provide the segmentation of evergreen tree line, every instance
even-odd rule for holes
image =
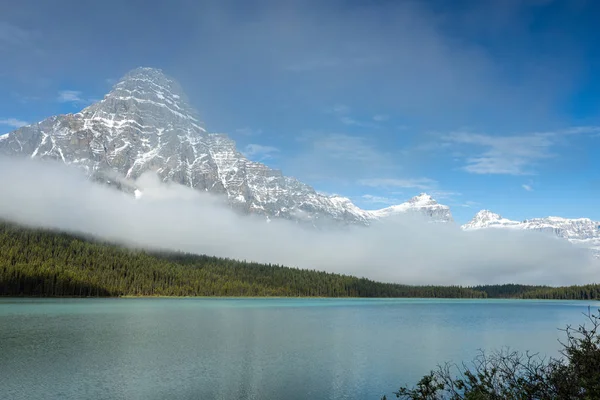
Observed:
[[[415,286],[375,282],[369,279],[337,274],[207,256],[173,252],[156,252],[131,249],[79,235],[21,227],[10,223],[0,222],[0,296],[98,297],[105,296],[270,296],[305,297],[387,297],[440,298],[487,298],[596,299],[600,298],[600,285],[593,285],[556,288],[542,286],[498,285],[469,287],[453,286]]]
[[[469,288],[479,292],[484,292],[490,298],[509,298],[532,299],[577,300],[600,300],[600,284],[593,284],[577,286],[552,287],[548,286],[539,286],[508,284],[503,285],[494,285],[474,286]]]

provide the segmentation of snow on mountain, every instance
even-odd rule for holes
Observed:
[[[533,229],[544,232],[552,233],[560,237],[567,239],[583,240],[588,239],[600,239],[600,222],[594,221],[588,218],[569,219],[560,217],[552,217],[528,219],[522,222],[524,229]]]
[[[465,230],[473,229],[477,229],[493,227],[508,228],[516,228],[520,227],[520,223],[518,221],[514,221],[504,218],[499,215],[488,210],[480,210],[474,217],[471,221],[461,227]]]
[[[571,219],[556,217],[537,218],[525,220],[520,222],[503,218],[499,215],[487,210],[480,210],[471,221],[461,227],[464,230],[469,230],[495,227],[500,228],[524,229],[550,233],[563,238],[581,240],[600,238],[600,222],[593,221],[587,218]]]
[[[369,212],[374,219],[379,219],[388,217],[409,212],[418,212],[428,217],[437,222],[454,222],[449,207],[445,205],[440,204],[429,195],[425,193],[421,193],[404,203]]]
[[[487,210],[480,210],[471,221],[461,227],[464,231],[489,228],[501,228],[531,230],[553,234],[561,238],[568,240],[572,243],[579,246],[591,249],[596,255],[600,257],[600,222],[586,218],[570,219],[559,217],[534,218],[519,222],[503,218],[499,215]]]

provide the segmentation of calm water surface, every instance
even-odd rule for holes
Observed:
[[[66,299],[62,300],[0,299],[0,399],[376,399],[395,390],[403,383],[413,383],[440,362],[470,360],[479,349],[493,349],[505,346],[556,356],[559,346],[557,339],[562,337],[557,328],[584,322],[581,314],[589,306],[600,308],[599,302],[515,301],[509,300],[432,300],[410,299],[388,300],[287,299]]]

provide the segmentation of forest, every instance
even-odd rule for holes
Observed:
[[[308,297],[489,298],[600,299],[600,285],[591,285],[555,288],[542,286],[509,285],[464,287],[458,286],[415,286],[376,282],[369,279],[325,272],[183,253],[134,249],[80,235],[19,226],[0,221],[0,296],[81,297],[158,296],[259,296]]]

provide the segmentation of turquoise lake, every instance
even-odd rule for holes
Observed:
[[[534,351],[546,355],[557,355],[562,328],[567,324],[577,325],[584,322],[583,312],[600,308],[600,302],[586,301],[453,300],[410,299],[187,299],[0,299],[0,398],[5,399],[378,399],[384,394],[388,396],[402,384],[413,383],[439,363],[469,361],[480,349],[491,350],[508,346],[513,349]]]

